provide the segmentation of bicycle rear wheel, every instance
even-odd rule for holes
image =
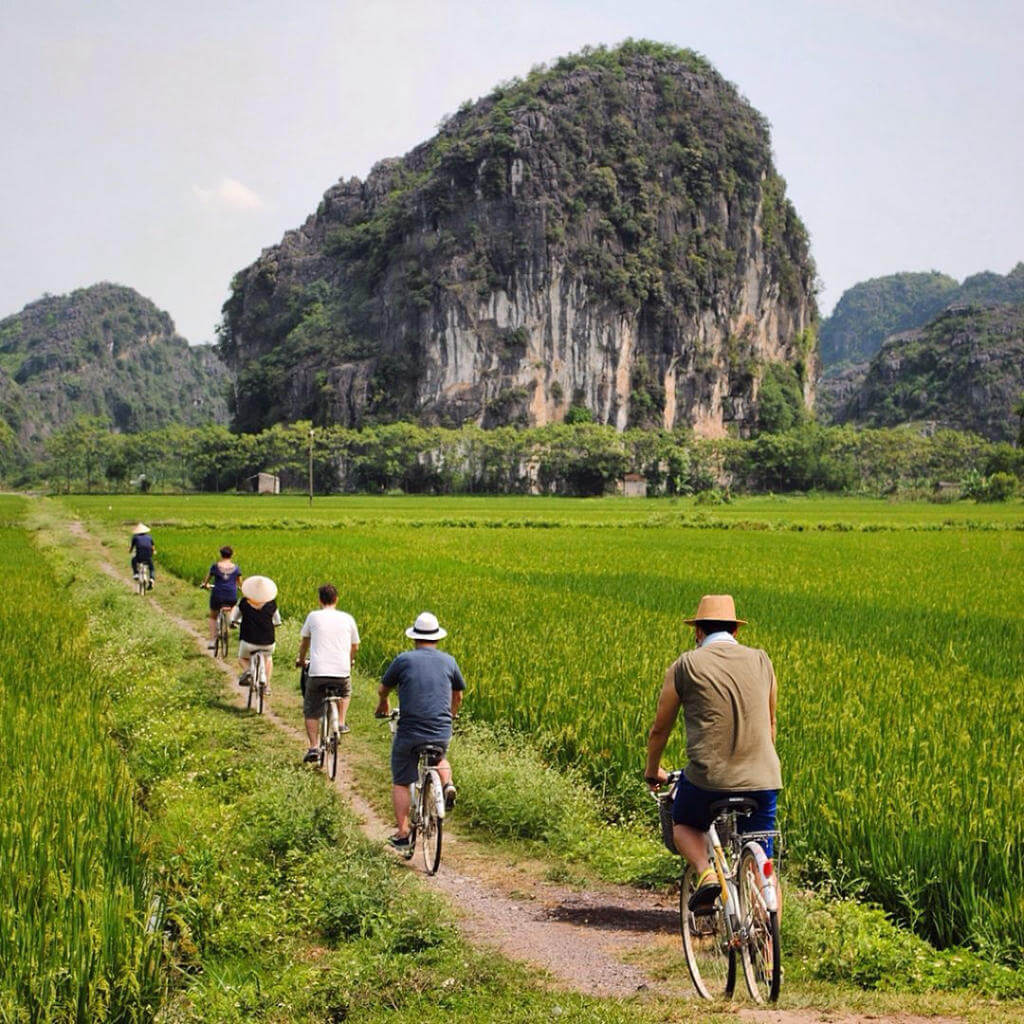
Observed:
[[[743,924],[746,935],[746,949],[749,954],[749,971],[744,961],[747,986],[753,999],[758,1002],[777,1000],[781,981],[781,962],[778,912],[768,910],[761,891],[757,858],[748,850],[744,850],[740,860],[739,877],[739,897]]]
[[[443,820],[437,816],[434,788],[438,783],[434,774],[428,774],[424,781],[420,796],[423,854],[424,865],[428,875],[433,875],[437,872],[441,858],[443,827]]]
[[[338,752],[339,743],[337,734],[332,734],[330,738],[328,747],[329,769],[329,776],[333,781],[336,777],[337,772]]]
[[[707,1000],[722,996],[731,997],[735,988],[736,962],[735,952],[730,948],[728,931],[720,898],[716,898],[713,908],[708,914],[695,914],[689,910],[689,899],[696,890],[698,873],[691,865],[685,872],[680,889],[680,928],[683,948],[689,972],[699,995]]]

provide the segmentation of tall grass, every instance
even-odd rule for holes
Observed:
[[[157,531],[161,557],[179,575],[200,579],[220,543],[234,543],[243,571],[267,573],[280,583],[286,646],[324,579],[335,582],[361,627],[360,667],[373,673],[406,644],[401,631],[423,607],[435,611],[452,633],[445,645],[459,660],[470,686],[466,712],[526,733],[551,760],[576,766],[604,793],[611,813],[627,814],[644,801],[639,776],[645,737],[665,666],[693,640],[681,621],[704,592],[732,591],[750,624],[740,637],[770,652],[780,678],[780,749],[785,779],[781,820],[792,849],[840,891],[868,896],[939,945],[968,943],[1016,964],[1024,963],[1024,777],[1024,626],[1023,533],[1018,529],[849,532],[618,525],[614,503],[595,504],[587,522],[563,521],[563,529],[448,527],[442,520],[464,502],[438,502],[431,526],[396,521],[402,503],[389,506],[388,522],[330,527],[316,511],[316,529],[254,530],[166,527]],[[271,504],[229,499],[203,505],[200,522],[212,511],[239,522],[250,507],[257,523]],[[188,520],[192,504],[161,501],[179,522]],[[675,736],[667,760],[682,763],[683,739]],[[1018,527],[1019,512],[1006,508],[1002,524]],[[908,525],[906,512],[873,526]],[[132,519],[126,505],[105,514]]]
[[[6,591],[0,606],[0,1019],[16,1021],[135,1021],[152,1017],[161,995],[159,930],[151,928],[154,904],[144,847],[144,830],[121,755],[105,729],[103,679],[88,668],[82,612],[63,603],[61,588],[15,523],[19,510],[15,499],[0,497],[0,575]]]

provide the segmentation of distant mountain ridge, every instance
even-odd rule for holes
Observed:
[[[801,404],[810,403],[816,375],[814,275],[807,234],[773,165],[767,121],[705,59],[689,50],[632,40],[614,49],[585,50],[505,85],[446,119],[437,135],[401,158],[380,161],[365,180],[341,181],[327,191],[315,214],[235,276],[225,311],[220,351],[237,376],[234,425],[245,431],[302,418],[353,425],[398,419],[441,424],[541,425],[579,414],[616,426],[687,427],[710,436],[749,432],[757,424],[759,387],[770,371]]]
[[[12,429],[21,444],[31,449],[80,414],[107,418],[116,430],[132,432],[179,423],[190,425],[227,421],[226,385],[228,372],[211,346],[192,347],[176,333],[170,316],[131,288],[103,282],[62,296],[45,296],[0,321],[0,416]]]
[[[1024,302],[1024,262],[1020,262],[1005,277],[991,272],[982,272],[968,277],[959,285],[954,278],[936,271],[921,273],[900,273],[872,279],[856,284],[844,292],[831,315],[822,322],[819,332],[821,363],[825,376],[834,376],[843,372],[848,364],[868,363],[889,335],[924,326],[943,309],[950,305],[977,303],[983,305]]]

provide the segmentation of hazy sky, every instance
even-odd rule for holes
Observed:
[[[131,285],[172,315],[180,333],[193,342],[211,339],[232,277],[315,209],[322,194],[337,178],[364,177],[377,159],[401,154],[433,134],[441,117],[505,79],[585,45],[645,37],[695,49],[708,57],[771,122],[775,160],[811,236],[827,313],[845,288],[862,279],[902,270],[940,269],[959,278],[985,268],[1004,273],[1024,257],[1024,73],[1024,4],[1019,0],[778,0],[471,2],[215,0],[4,0],[0,21],[0,123],[2,127],[0,317],[49,292],[58,294],[103,280]]]

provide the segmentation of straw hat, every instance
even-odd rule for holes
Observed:
[[[710,621],[733,622],[739,625],[746,624],[747,620],[737,619],[733,597],[729,594],[724,595],[705,595],[701,598],[696,612],[693,617],[684,620],[685,624],[692,626],[702,621]]]
[[[142,522],[138,522],[132,529],[132,533],[135,534],[150,533],[150,528]]]
[[[251,602],[262,604],[275,599],[277,592],[277,586],[272,579],[264,576],[256,575],[245,578],[241,587],[243,596]]]
[[[447,631],[440,626],[435,615],[429,612],[423,612],[416,619],[414,625],[406,630],[406,636],[414,640],[437,641],[447,636]]]

